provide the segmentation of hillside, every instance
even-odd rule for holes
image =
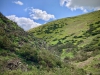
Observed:
[[[38,38],[42,38],[51,45],[55,45],[60,42],[60,43],[64,44],[68,41],[72,42],[76,45],[77,45],[79,41],[84,41],[79,45],[77,46],[82,47],[86,44],[90,43],[93,38],[94,38],[96,33],[100,34],[99,33],[100,27],[99,25],[100,21],[100,11],[96,11],[94,12],[78,16],[66,18],[61,19],[51,22],[45,24],[39,27],[31,29],[31,30],[28,31],[32,33]],[[91,33],[90,31],[91,29]],[[95,29],[92,29],[93,28]]]
[[[34,34],[34,36],[38,38],[42,38],[43,40],[47,42],[47,46],[49,46],[48,48],[51,52],[55,53],[55,52],[60,56],[61,60],[67,63],[72,63],[72,64],[77,66],[81,64],[79,63],[84,63],[85,65],[82,67],[81,68],[85,70],[91,74],[95,75],[99,75],[100,74],[99,70],[100,68],[99,64],[100,66],[99,58],[100,60],[100,9],[99,11],[95,11],[90,13],[85,14],[73,17],[70,17],[57,20],[47,23],[39,27],[35,28],[32,29],[27,32]],[[92,58],[91,60],[89,59]],[[86,62],[87,64],[85,64]],[[95,67],[95,71],[94,69]]]
[[[67,75],[85,75],[86,73],[86,71],[82,69],[76,68],[73,64],[69,63],[62,62],[60,57],[57,53],[53,53],[48,47],[49,47],[45,41],[40,38],[36,38],[33,33],[26,32],[21,28],[14,22],[5,17],[1,12],[0,15],[0,75]]]

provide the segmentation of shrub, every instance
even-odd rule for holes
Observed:
[[[26,60],[26,61],[30,61],[31,63],[35,63],[37,65],[42,65],[43,67],[47,67],[52,68],[56,66],[60,66],[61,68],[61,62],[60,61],[55,55],[51,54],[52,53],[47,50],[41,49],[42,50],[35,49],[35,48],[28,45],[24,45],[18,52],[20,56]]]
[[[4,37],[0,37],[0,47],[2,48],[9,49],[13,49],[11,47],[12,43],[8,37],[6,36],[2,36]]]

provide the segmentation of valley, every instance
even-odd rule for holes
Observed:
[[[64,18],[52,21],[40,26],[29,30],[30,31],[25,31],[17,25],[18,24],[14,22],[5,17],[1,12],[0,15],[0,75],[100,75],[100,9],[99,11],[95,11],[90,13],[88,13],[81,15],[72,17]]]

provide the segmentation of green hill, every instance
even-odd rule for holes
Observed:
[[[73,42],[76,46],[77,45],[79,41],[84,41],[79,45],[77,46],[81,47],[84,46],[86,44],[90,43],[93,38],[94,38],[96,33],[99,34],[100,26],[99,27],[100,19],[100,11],[96,11],[91,13],[86,14],[73,17],[65,18],[57,20],[56,20],[52,22],[47,23],[39,27],[31,29],[31,30],[28,31],[32,33],[38,38],[42,38],[43,39],[51,45],[55,45],[60,42],[60,43],[64,44],[68,42],[67,41]]]
[[[33,33],[26,32],[21,28],[14,22],[13,22],[5,17],[1,12],[0,15],[0,75],[67,75],[85,75],[86,73],[86,71],[82,69],[80,69],[76,67],[72,64],[70,63],[66,63],[62,61],[61,60],[60,56],[56,53],[54,53],[48,48],[50,47],[45,41],[40,38],[35,37]]]
[[[70,64],[70,62],[75,65],[77,64],[78,65],[81,63],[79,62],[84,63],[86,61],[91,62],[83,66],[82,68],[91,74],[95,75],[99,75],[100,73],[99,71],[100,67],[99,65],[100,63],[98,59],[100,59],[100,10],[98,11],[97,11],[81,15],[78,16],[65,18],[53,21],[40,26],[41,27],[34,28],[28,31],[30,33],[34,34],[34,36],[38,38],[42,38],[43,40],[47,42],[48,49],[52,52],[54,53],[57,52],[57,53],[60,57],[62,61],[69,62]],[[94,58],[90,61],[89,61],[91,57],[92,58]],[[94,69],[95,67],[95,71]],[[97,65],[99,66],[96,66]]]

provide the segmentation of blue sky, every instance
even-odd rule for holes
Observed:
[[[16,22],[17,22],[17,24],[25,30],[28,30],[32,28],[36,27],[40,25],[48,22],[54,20],[62,18],[75,16],[83,14],[89,12],[96,10],[100,10],[100,0],[88,0],[90,1],[84,0],[0,0],[0,12],[1,12],[8,18]]]

